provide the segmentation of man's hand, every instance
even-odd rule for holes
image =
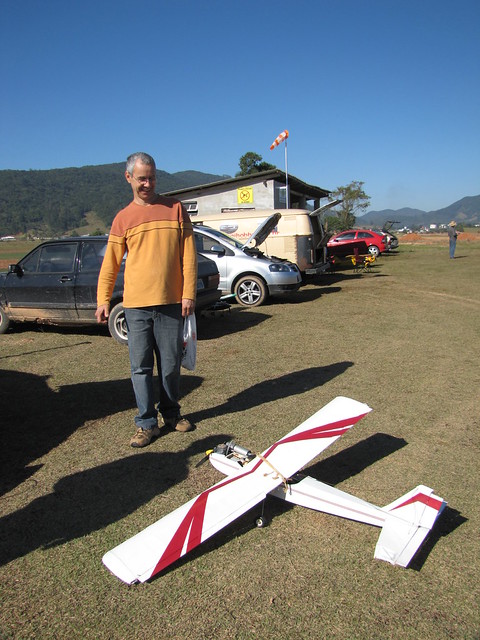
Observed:
[[[182,317],[186,317],[193,314],[195,310],[195,301],[193,300],[184,298],[183,300],[182,298]]]
[[[95,315],[98,323],[102,323],[103,324],[107,323],[107,321],[109,314],[109,306],[108,304],[104,304],[99,306],[98,305]]]

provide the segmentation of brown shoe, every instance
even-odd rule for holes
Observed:
[[[157,438],[160,434],[160,430],[158,427],[154,427],[151,429],[146,429],[138,428],[136,432],[130,441],[130,446],[137,448],[144,447],[151,443],[152,438]]]
[[[180,416],[179,417],[175,425],[175,430],[179,431],[180,432],[188,432],[194,430],[194,427],[191,422],[187,419]]]
[[[166,427],[170,429],[174,429],[180,432],[188,432],[194,430],[194,427],[188,419],[179,416],[173,419],[167,420],[165,422]]]

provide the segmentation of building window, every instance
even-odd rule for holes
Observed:
[[[197,201],[190,201],[186,202],[183,202],[188,214],[190,215],[194,215],[198,214],[198,205]]]

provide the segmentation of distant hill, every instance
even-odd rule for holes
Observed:
[[[108,228],[115,214],[131,200],[131,189],[124,177],[124,163],[61,169],[20,171],[16,170],[0,170],[0,236],[30,232],[39,235],[54,235],[85,227],[87,220],[87,213],[94,212],[104,228]],[[196,171],[184,171],[172,174],[157,169],[157,190],[161,193],[217,181],[225,177]]]
[[[395,210],[389,209],[378,211],[370,211],[361,217],[357,217],[357,225],[382,227],[387,220],[394,220],[399,222],[399,225],[395,225],[395,229],[404,226],[420,226],[434,224],[446,224],[454,219],[459,223],[471,225],[480,224],[480,195],[465,197],[458,201],[444,208],[428,212],[416,209],[406,208]]]
[[[131,200],[131,190],[124,177],[124,162],[102,165],[60,169],[23,171],[15,170],[0,170],[0,236],[13,235],[28,232],[37,235],[57,235],[83,229],[95,232],[92,225],[102,232],[108,230],[115,214]],[[407,208],[395,210],[370,211],[357,219],[357,225],[380,227],[388,220],[398,220],[400,224],[394,227],[449,223],[453,219],[465,224],[480,224],[480,195],[464,198],[442,209],[428,212]],[[157,169],[157,190],[161,193],[195,186],[221,180],[231,176],[210,174],[192,170],[182,171],[171,174]]]

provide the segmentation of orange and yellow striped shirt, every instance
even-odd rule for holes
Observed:
[[[192,225],[189,217],[181,203],[174,199],[158,195],[155,204],[141,205],[132,202],[117,214],[112,224],[105,255],[99,276],[97,292],[97,305],[109,303],[124,254],[127,252],[125,267],[123,304],[127,308],[133,308],[178,303],[184,298],[195,300],[196,296],[197,268],[197,258]]]

